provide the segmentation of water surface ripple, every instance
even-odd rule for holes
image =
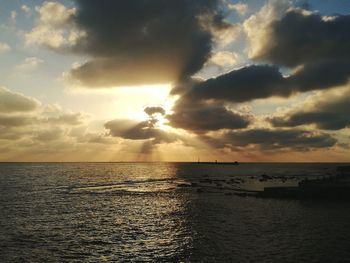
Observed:
[[[237,166],[229,166],[174,163],[40,163],[34,164],[4,163],[0,165],[0,262],[343,262],[350,261],[350,204],[322,201],[275,200],[239,197],[231,194],[238,190],[259,190],[265,185],[295,184],[301,179],[334,174],[337,164],[244,164]],[[259,181],[262,174],[267,174],[273,179],[268,182]]]

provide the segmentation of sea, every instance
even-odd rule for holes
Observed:
[[[0,262],[350,262],[350,203],[328,200],[264,199],[242,194],[261,190],[267,186],[296,186],[300,180],[333,176],[337,173],[337,167],[349,164],[323,163],[244,163],[237,165],[190,163],[0,163]]]

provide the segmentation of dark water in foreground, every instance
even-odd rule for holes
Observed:
[[[258,190],[267,185],[293,185],[306,176],[311,178],[335,174],[336,164],[244,164],[237,166],[161,163],[74,163],[70,164],[0,164],[0,262],[350,262],[350,204],[345,202],[260,199],[252,197],[243,198],[231,194],[242,189]],[[261,174],[267,174],[275,178],[265,182],[260,182]],[[210,184],[205,183],[205,179],[213,180]],[[195,187],[186,187],[191,181]]]

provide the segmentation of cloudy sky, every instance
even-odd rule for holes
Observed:
[[[199,158],[204,161],[325,161],[334,162],[350,160],[350,1],[340,0],[241,0],[100,0],[96,1],[76,0],[47,1],[37,0],[0,0],[0,161],[195,161]]]

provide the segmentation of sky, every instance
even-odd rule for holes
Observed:
[[[350,162],[350,0],[249,0],[245,1],[225,0],[100,0],[96,1],[76,0],[49,1],[35,0],[0,0],[0,161],[198,161],[283,162]]]

